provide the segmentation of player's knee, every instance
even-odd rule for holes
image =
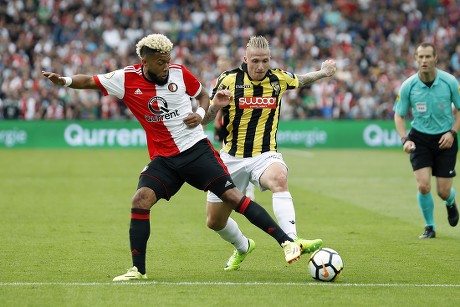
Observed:
[[[226,225],[226,219],[220,216],[216,215],[208,215],[207,217],[206,224],[207,222],[207,227],[215,231],[218,231],[223,229]]]
[[[275,192],[280,192],[287,191],[288,189],[288,179],[287,172],[280,171],[278,172],[271,172],[265,176],[263,175],[260,180],[262,185],[269,189],[270,191]]]
[[[232,209],[236,209],[244,196],[241,191],[240,192],[237,188],[233,188],[224,192],[220,197],[223,201],[232,207]]]
[[[150,209],[156,201],[156,196],[154,191],[149,188],[145,187],[140,187],[136,192],[131,200],[132,208],[146,209]]]
[[[281,172],[280,172],[276,174],[275,173],[274,180],[277,184],[278,185],[287,185],[287,173]]]
[[[449,198],[450,194],[450,188],[448,189],[444,189],[440,188],[437,193],[438,195],[441,199],[446,200]]]

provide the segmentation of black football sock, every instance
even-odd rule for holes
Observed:
[[[145,263],[147,242],[149,238],[150,234],[150,210],[144,209],[139,209],[131,208],[131,219],[129,232],[130,240],[130,245],[132,257],[133,265],[137,267],[138,271],[142,274],[146,274],[146,267]]]
[[[264,208],[255,202],[245,196],[244,196],[235,210],[237,212],[242,214],[253,224],[267,233],[275,239],[280,245],[286,241],[293,241],[279,226],[272,218]]]

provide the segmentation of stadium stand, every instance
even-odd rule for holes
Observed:
[[[456,0],[386,0],[382,1],[360,0],[311,1],[293,0],[217,0],[199,1],[177,0],[128,0],[118,1],[60,0],[0,0],[0,120],[15,119],[29,120],[78,119],[130,119],[131,115],[119,100],[88,91],[76,91],[54,87],[41,76],[41,70],[55,71],[67,75],[79,73],[102,73],[138,61],[133,46],[139,38],[152,33],[164,33],[175,43],[173,62],[184,64],[195,73],[206,87],[220,73],[216,71],[216,58],[223,53],[232,58],[234,67],[240,64],[244,45],[251,35],[264,34],[271,43],[273,65],[293,72],[302,73],[319,69],[320,62],[327,58],[335,58],[339,70],[333,80],[317,82],[309,88],[285,95],[281,119],[391,119],[393,102],[401,82],[415,71],[413,55],[414,47],[422,41],[433,41],[439,49],[439,67],[453,74],[460,79],[460,3]]]

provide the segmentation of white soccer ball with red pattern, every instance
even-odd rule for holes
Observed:
[[[330,248],[322,248],[312,254],[309,260],[308,265],[308,270],[310,274],[314,279],[328,282],[336,280],[340,275],[344,267],[344,264],[342,259],[338,252]]]

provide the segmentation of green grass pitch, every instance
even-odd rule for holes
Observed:
[[[345,266],[342,276],[334,283],[315,282],[308,274],[306,256],[288,266],[281,249],[272,238],[253,226],[242,215],[233,214],[244,232],[256,241],[256,249],[246,260],[239,271],[224,272],[223,267],[233,248],[205,226],[205,194],[186,185],[170,202],[162,200],[152,208],[150,237],[147,256],[148,282],[113,283],[111,278],[126,271],[131,265],[128,236],[130,201],[137,184],[138,174],[148,161],[147,150],[6,150],[0,150],[0,306],[307,306],[313,304],[317,306],[458,306],[460,302],[460,226],[453,228],[448,225],[444,205],[436,196],[434,179],[433,190],[437,239],[419,240],[424,224],[416,202],[416,187],[406,154],[399,150],[280,150],[290,168],[289,184],[296,208],[298,234],[306,238],[322,238],[325,246],[337,250],[343,258]],[[256,198],[272,214],[270,193],[257,191]],[[459,194],[460,186],[457,178],[453,183]]]

